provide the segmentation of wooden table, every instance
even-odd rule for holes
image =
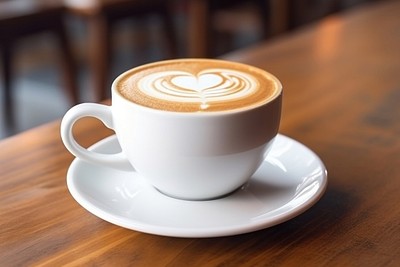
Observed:
[[[203,265],[250,266],[400,266],[400,260],[400,59],[400,1],[383,1],[353,10],[340,16],[336,16],[282,38],[231,54],[227,58],[253,64],[271,71],[282,80],[285,90],[281,133],[295,138],[315,151],[325,163],[328,169],[329,184],[326,193],[318,203],[305,213],[289,221],[268,229],[232,237],[197,239],[170,238],[140,233],[112,225],[90,214],[76,203],[68,192],[65,181],[66,171],[73,158],[62,145],[59,135],[59,121],[41,127],[1,141],[0,149],[0,266],[29,266],[33,265],[56,266],[66,265],[93,266],[199,266]],[[92,120],[79,123],[75,133],[81,143],[88,145],[109,134],[101,124]]]

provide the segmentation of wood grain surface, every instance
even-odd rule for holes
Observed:
[[[280,132],[298,140],[314,150],[328,167],[329,184],[326,193],[316,205],[298,217],[274,227],[251,233],[231,237],[198,239],[172,238],[140,233],[116,226],[102,220],[89,213],[76,203],[68,192],[65,181],[67,169],[73,158],[62,145],[59,135],[59,120],[0,142],[0,266],[243,266],[400,266],[400,74],[400,1],[379,1],[327,19],[280,38],[229,54],[225,58],[251,64],[273,72],[284,84],[284,103]],[[79,123],[75,133],[80,142],[87,146],[110,134],[98,121],[86,120]]]

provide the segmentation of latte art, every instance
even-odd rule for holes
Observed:
[[[207,59],[178,59],[174,60],[162,61],[141,66],[128,71],[121,75],[115,80],[114,85],[118,93],[128,100],[142,106],[159,110],[179,112],[213,112],[246,109],[262,105],[281,94],[281,84],[274,76],[260,69],[243,64],[221,60]]]
[[[197,102],[201,110],[207,109],[211,103],[226,100],[231,100],[243,98],[247,95],[254,93],[258,86],[258,82],[251,76],[245,73],[240,72],[227,69],[210,69],[201,72],[195,76],[191,73],[182,71],[167,71],[155,73],[145,76],[138,81],[138,86],[141,91],[149,96],[175,102]]]

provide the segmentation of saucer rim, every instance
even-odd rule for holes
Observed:
[[[77,178],[73,173],[79,168],[80,164],[87,163],[76,157],[70,165],[67,172],[67,186],[73,198],[85,209],[99,218],[115,225],[132,230],[155,235],[175,237],[192,238],[203,238],[229,236],[247,233],[262,230],[282,223],[292,219],[303,213],[317,203],[324,194],[327,188],[328,178],[327,170],[323,162],[317,154],[305,145],[294,139],[282,134],[278,134],[276,138],[286,139],[285,141],[293,142],[297,146],[311,154],[317,161],[317,163],[322,172],[319,179],[319,188],[307,200],[291,209],[273,216],[271,216],[258,222],[249,223],[245,225],[241,224],[233,224],[224,226],[204,228],[190,227],[181,228],[170,226],[164,226],[148,224],[141,222],[122,216],[113,214],[104,210],[85,198],[78,190],[74,184]],[[94,150],[109,142],[113,142],[117,139],[115,135],[111,135],[97,142],[88,148]],[[276,210],[286,205],[286,204],[276,208]],[[176,199],[179,201],[188,201],[182,200]],[[212,201],[219,201],[217,199]]]

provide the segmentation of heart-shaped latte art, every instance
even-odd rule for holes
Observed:
[[[196,74],[183,71],[173,71],[173,70],[154,73],[148,75],[141,78],[138,84],[141,91],[147,95],[162,100],[174,102],[197,102],[202,108],[206,108],[214,102],[218,102],[223,101],[242,98],[252,93],[256,90],[257,82],[255,78],[248,73],[227,69],[208,69]]]
[[[194,90],[200,92],[201,92],[207,89],[213,88],[217,86],[223,82],[223,80],[220,75],[206,73],[196,77],[192,75],[182,75],[176,76],[174,77],[170,80],[172,84],[176,85],[178,87],[190,90]]]

